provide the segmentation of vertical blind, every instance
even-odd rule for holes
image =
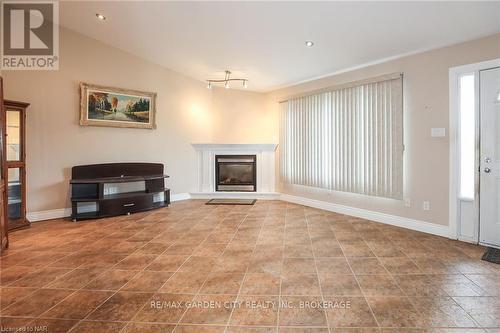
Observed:
[[[280,103],[280,171],[282,182],[340,191],[397,199],[402,199],[403,185],[403,119],[402,74],[398,73],[328,89],[305,96],[294,97]]]

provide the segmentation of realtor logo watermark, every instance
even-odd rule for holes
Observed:
[[[1,6],[2,29],[1,34],[2,38],[1,45],[1,70],[57,70],[59,66],[59,5],[57,1],[2,1]]]

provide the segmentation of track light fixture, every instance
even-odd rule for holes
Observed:
[[[229,89],[230,87],[230,82],[238,81],[243,83],[242,84],[243,88],[247,88],[248,86],[248,81],[247,79],[239,78],[230,78],[231,72],[227,70],[225,72],[225,78],[223,79],[211,79],[207,80],[207,88],[210,89],[212,88],[212,84],[219,84],[219,83],[224,85],[224,88]]]

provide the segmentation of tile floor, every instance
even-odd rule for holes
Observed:
[[[35,223],[31,228],[11,234],[11,247],[1,258],[1,331],[22,331],[77,332],[284,332],[289,333],[368,332],[500,332],[500,266],[479,260],[485,248],[460,242],[364,220],[278,201],[259,201],[253,206],[207,206],[201,201],[176,202],[169,208],[128,216],[76,223],[60,220]]]

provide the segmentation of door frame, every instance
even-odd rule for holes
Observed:
[[[459,83],[459,78],[465,74],[474,74],[475,78],[475,90],[476,140],[477,153],[479,146],[480,129],[479,122],[479,71],[500,67],[500,58],[492,60],[460,66],[453,67],[449,69],[449,168],[449,220],[450,238],[475,243],[479,243],[479,188],[479,161],[480,155],[476,153],[476,183],[475,196],[477,199],[477,203],[474,208],[474,213],[475,219],[470,221],[466,225],[460,221],[459,204],[460,199],[459,192],[460,177],[459,168],[460,159],[459,142],[460,129],[459,125],[459,94],[460,90]],[[463,226],[473,230],[473,236],[465,236],[460,233]]]

